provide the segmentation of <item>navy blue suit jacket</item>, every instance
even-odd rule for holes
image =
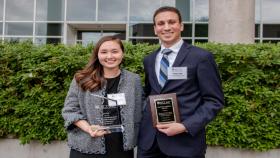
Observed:
[[[216,115],[219,110],[223,107],[224,102],[224,98],[222,90],[220,77],[212,54],[200,48],[184,43],[183,43],[172,66],[175,67],[187,67],[187,79],[177,80],[168,80],[163,88],[160,87],[155,71],[155,59],[160,49],[145,57],[144,59],[145,81],[145,90],[146,96],[153,95],[171,93],[176,93],[178,101],[181,122],[186,128],[188,132],[186,132],[173,136],[168,136],[158,131],[152,125],[151,113],[150,109],[149,100],[147,99],[140,130],[138,147],[144,150],[149,150],[156,138],[159,146],[162,152],[170,156],[187,156],[192,157],[205,155],[206,150],[205,127]]]

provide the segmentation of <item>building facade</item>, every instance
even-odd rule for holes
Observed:
[[[92,42],[96,42],[101,36],[108,35],[117,35],[123,40],[130,41],[134,43],[142,42],[155,43],[159,42],[156,36],[154,35],[152,17],[155,10],[161,6],[174,6],[179,9],[182,14],[183,21],[185,29],[182,34],[183,39],[190,43],[199,42],[208,42],[209,0],[0,0],[0,39],[8,41],[16,41],[31,40],[35,44],[58,43],[70,44],[81,43],[85,45]],[[255,42],[280,42],[280,16],[279,12],[280,4],[280,0],[255,0]]]

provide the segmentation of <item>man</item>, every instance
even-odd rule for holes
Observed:
[[[177,123],[159,124],[154,128],[152,124],[151,108],[148,98],[147,100],[140,129],[138,148],[138,158],[162,158],[166,157],[171,158],[204,158],[206,150],[205,129],[206,125],[212,120],[223,106],[224,100],[219,74],[212,54],[204,50],[186,43],[181,39],[181,32],[184,29],[180,13],[175,7],[162,7],[155,11],[153,18],[154,24],[154,32],[159,38],[162,46],[144,59],[145,81],[145,92],[147,96],[172,93],[176,93],[181,122]],[[176,72],[162,70],[162,64],[163,56],[168,61],[167,65],[181,74],[176,76]],[[164,75],[163,72],[168,73]],[[173,75],[172,79],[169,78]]]

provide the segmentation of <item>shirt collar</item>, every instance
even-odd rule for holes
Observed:
[[[179,51],[183,43],[183,41],[181,38],[179,41],[167,49],[169,49],[173,51],[173,52],[177,54]],[[161,53],[163,49],[166,49],[166,46],[165,48],[162,44],[161,46],[161,50],[160,51]]]

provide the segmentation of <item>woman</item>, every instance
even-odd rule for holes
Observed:
[[[64,105],[62,112],[63,117],[65,121],[65,125],[68,135],[68,144],[71,149],[70,154],[70,158],[85,158],[112,157],[133,158],[133,149],[135,146],[138,133],[139,123],[141,118],[142,100],[142,89],[139,75],[120,68],[120,65],[124,56],[124,47],[120,39],[113,36],[105,36],[98,41],[94,49],[89,62],[84,69],[77,72],[74,77],[70,86]],[[119,106],[118,104],[113,104],[107,98],[111,95],[116,97],[117,103],[124,102],[124,105]],[[103,127],[113,126],[115,125],[120,126],[122,130],[107,130]],[[111,107],[107,105],[111,103]]]

